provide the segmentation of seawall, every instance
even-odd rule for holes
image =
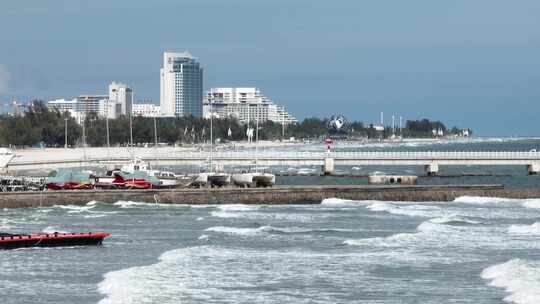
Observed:
[[[514,198],[540,198],[540,189],[536,188],[524,189],[506,189],[500,185],[452,185],[436,186],[416,185],[412,186],[360,185],[318,185],[316,186],[276,186],[272,188],[241,189],[237,188],[207,189],[137,190],[102,190],[68,191],[20,192],[0,193],[0,208],[43,207],[55,205],[83,205],[90,201],[97,201],[107,203],[113,203],[121,200],[154,203],[201,204],[222,204],[231,203],[254,204],[319,204],[323,199],[332,197],[355,200],[419,201],[451,201],[460,196],[480,196]]]

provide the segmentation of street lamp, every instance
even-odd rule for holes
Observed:
[[[68,118],[67,115],[64,119],[65,123],[65,144],[64,146],[66,150],[68,147],[68,142],[67,127]]]

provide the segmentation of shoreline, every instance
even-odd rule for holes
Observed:
[[[500,185],[482,185],[415,185],[411,186],[349,185],[278,186],[270,188],[250,188],[246,189],[232,188],[210,189],[166,189],[144,190],[89,190],[26,192],[12,192],[0,193],[0,208],[48,207],[55,205],[85,205],[91,201],[95,201],[112,204],[118,201],[132,201],[149,203],[199,205],[207,204],[319,204],[326,198],[336,198],[354,200],[411,201],[420,202],[424,201],[443,202],[448,202],[462,196],[472,196],[495,197],[514,199],[540,198],[540,188],[514,189],[508,189]]]

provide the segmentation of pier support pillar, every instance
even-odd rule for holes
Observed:
[[[436,176],[439,170],[439,165],[436,163],[431,163],[425,166],[425,170],[428,176]]]
[[[540,162],[534,162],[527,166],[527,167],[529,174],[530,175],[539,174],[540,172]]]
[[[330,175],[333,173],[334,169],[334,159],[332,158],[325,158],[324,161],[323,170],[323,174],[326,175]]]

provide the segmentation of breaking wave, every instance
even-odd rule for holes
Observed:
[[[68,205],[54,205],[53,208],[64,209],[62,210],[67,210],[68,213],[75,213],[90,212],[91,209],[95,207],[95,205],[86,206]]]
[[[394,234],[387,237],[379,237],[360,239],[348,239],[343,242],[344,245],[358,246],[369,247],[400,247],[406,244],[414,242],[418,240],[418,234],[414,233],[397,233],[399,234]]]
[[[321,205],[328,206],[338,206],[336,207],[343,206],[355,206],[359,204],[359,201],[349,200],[342,199],[336,198],[328,198],[323,200],[322,199]]]
[[[439,207],[434,206],[416,205],[412,205],[398,206],[394,204],[385,202],[376,202],[365,207],[371,211],[380,212],[385,212],[396,215],[404,215],[414,217],[433,217],[440,216],[443,210]]]
[[[232,234],[247,236],[251,235],[255,235],[272,229],[272,227],[268,226],[263,226],[256,228],[242,228],[234,227],[218,226],[214,226],[216,227],[211,227],[204,230],[206,231],[215,232],[219,233]]]
[[[326,229],[322,228],[313,229],[300,227],[282,227],[266,226],[262,226],[255,228],[242,228],[238,227],[218,226],[213,226],[204,230],[207,231],[228,234],[244,235],[245,236],[256,235],[264,233],[271,234],[295,234],[318,233],[348,232],[352,232],[356,230],[348,229],[330,228]]]
[[[152,206],[156,204],[151,204],[143,202],[125,201],[118,201],[113,204],[114,206],[118,206],[121,208],[130,208],[144,206]]]
[[[66,231],[62,230],[55,226],[48,226],[41,231],[44,233],[56,233],[54,232],[63,233],[69,233]]]
[[[540,199],[528,199],[530,200],[526,200],[523,204],[524,207],[534,209],[540,209]]]
[[[531,261],[519,259],[514,259],[504,263],[488,267],[482,271],[481,276],[484,279],[490,281],[490,285],[495,287],[504,288],[506,292],[510,294],[509,296],[505,297],[504,301],[520,304],[535,304],[540,303],[540,262],[536,261]]]
[[[508,229],[508,233],[513,234],[523,234],[540,235],[540,222],[537,222],[531,225],[511,225]]]
[[[455,198],[454,202],[458,203],[477,204],[484,204],[499,203],[503,203],[511,201],[511,199],[504,198],[490,197],[470,196],[461,196],[456,198]]]
[[[466,196],[462,196],[455,199],[454,202],[472,204],[490,204],[505,203],[509,203],[522,204],[523,207],[534,209],[540,209],[540,199],[535,198],[531,199],[518,199],[506,198],[488,197]]]
[[[430,222],[438,224],[455,225],[477,225],[482,223],[482,222],[469,219],[459,216],[455,215],[451,215],[449,216],[434,218],[429,220]]]
[[[260,208],[260,206],[256,205],[235,204],[227,204],[225,205],[221,205],[217,206],[217,208],[223,211],[251,211],[256,210]]]

